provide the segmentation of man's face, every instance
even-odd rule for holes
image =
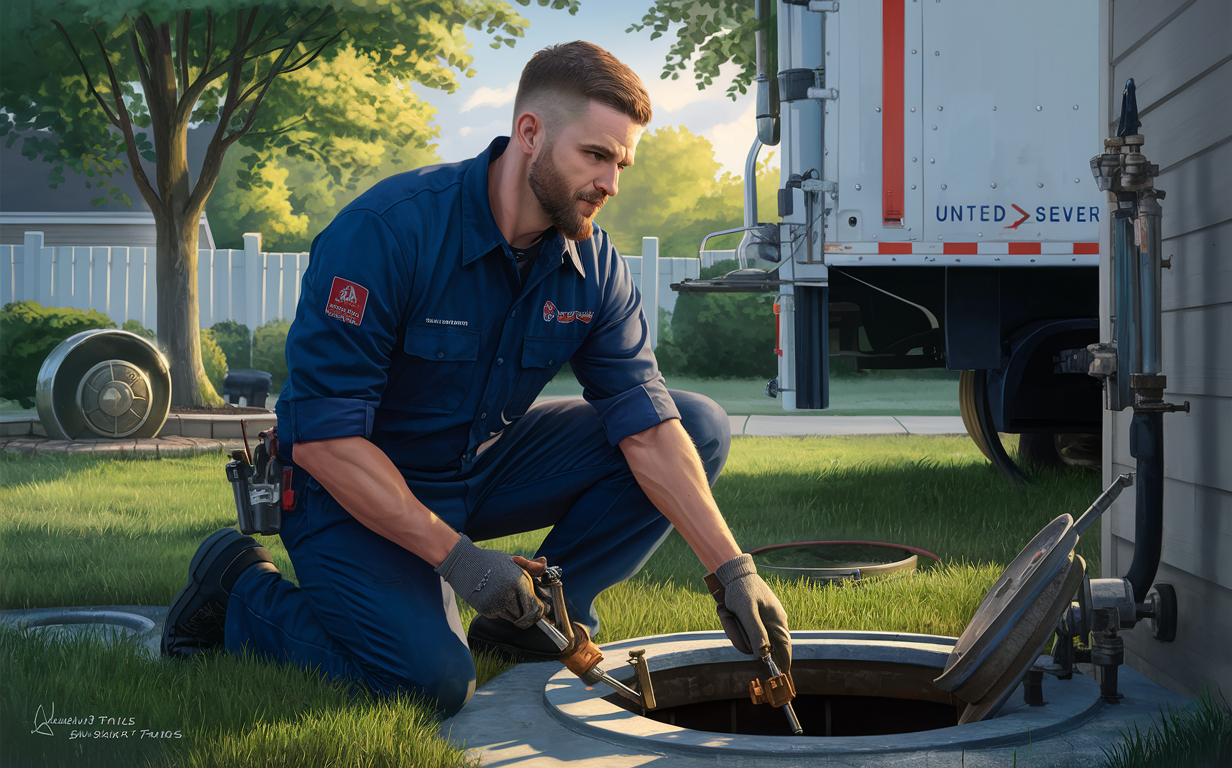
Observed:
[[[542,208],[555,227],[567,238],[578,241],[591,237],[593,219],[608,197],[617,195],[620,171],[634,163],[634,150],[644,128],[622,112],[592,101],[583,116],[564,128],[544,146],[529,168],[528,182]]]

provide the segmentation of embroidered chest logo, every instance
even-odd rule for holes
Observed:
[[[354,282],[338,277],[334,277],[325,313],[329,317],[340,320],[353,325],[360,325],[362,321],[368,296],[368,290]]]
[[[544,306],[543,311],[543,318],[545,322],[551,322],[555,320],[560,323],[569,323],[577,320],[583,323],[589,323],[593,319],[594,311],[568,311],[558,310],[552,301],[547,301]]]

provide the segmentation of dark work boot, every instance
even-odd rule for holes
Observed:
[[[224,528],[210,535],[199,547],[190,564],[190,581],[178,594],[172,604],[166,619],[161,646],[162,655],[177,658],[187,658],[207,650],[224,646],[225,614],[230,592],[238,576],[251,566],[278,573],[268,550],[251,537],[243,535],[233,528]]]
[[[486,652],[515,663],[553,661],[557,661],[560,653],[558,648],[538,626],[534,625],[526,629],[520,629],[511,622],[503,619],[493,619],[477,615],[471,622],[467,637],[468,644],[471,649]]]

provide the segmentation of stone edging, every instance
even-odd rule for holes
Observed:
[[[274,427],[277,420],[275,414],[271,412],[267,414],[235,415],[191,414],[170,414],[156,439],[174,437],[197,438],[211,438],[215,440],[242,439],[241,420],[245,421],[250,441],[255,441],[259,432]],[[48,437],[37,417],[0,418],[0,439],[7,437]],[[125,442],[121,441],[104,441],[109,442]]]
[[[230,442],[208,438],[197,438],[174,436],[143,439],[80,441],[64,441],[35,436],[0,437],[0,451],[7,453],[17,453],[31,455],[43,455],[59,453],[80,454],[107,454],[117,458],[130,457],[143,457],[186,456],[211,453],[222,453]]]

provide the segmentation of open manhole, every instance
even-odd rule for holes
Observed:
[[[608,655],[628,647],[630,661],[649,666],[654,701],[647,712],[610,692],[587,687],[566,668],[551,678],[544,692],[549,711],[568,726],[607,739],[658,746],[747,751],[829,752],[835,744],[853,751],[888,751],[980,745],[1059,732],[1092,716],[1100,704],[1098,685],[1078,675],[1049,686],[1039,716],[1019,715],[1024,728],[1006,724],[1004,711],[1082,584],[1086,564],[1073,552],[1077,537],[1071,516],[1063,514],[1043,529],[999,576],[959,639],[901,633],[805,631],[793,633],[794,710],[804,734],[784,740],[790,732],[784,711],[749,700],[752,680],[769,677],[763,664],[737,652],[722,633],[684,633],[604,646],[606,669],[635,687],[634,675],[617,672],[621,659]],[[758,566],[816,571],[915,566],[919,554],[905,547],[885,555],[893,547],[862,542],[815,542],[755,550],[772,561]]]
[[[817,541],[769,545],[750,551],[759,571],[791,580],[805,578],[818,582],[826,582],[880,575],[916,569],[921,556],[938,561],[937,555],[918,548],[894,544],[860,541]]]
[[[792,705],[806,736],[828,737],[889,735],[925,731],[957,725],[965,704],[931,684],[940,671],[935,667],[886,662],[865,662],[829,659],[802,659],[793,666],[792,673],[797,693]],[[644,716],[652,720],[687,729],[727,734],[791,736],[783,713],[769,706],[753,704],[748,695],[749,681],[767,674],[759,662],[721,662],[675,668],[652,675],[659,706]],[[641,713],[633,703],[614,694],[605,699],[631,712]]]
[[[735,650],[722,632],[695,632],[644,638],[604,645],[605,669],[631,686],[635,679],[620,663],[630,649],[645,649],[657,700],[657,709],[645,713],[604,686],[590,688],[565,668],[550,677],[543,692],[547,711],[567,728],[589,737],[640,749],[712,754],[801,755],[969,748],[1025,742],[1072,729],[1092,718],[1101,707],[1098,684],[1080,674],[1067,681],[1044,676],[1045,707],[1029,707],[1020,696],[1006,698],[996,714],[981,721],[958,724],[972,706],[936,684],[957,644],[956,638],[900,633],[823,631],[793,631],[794,662],[791,669],[798,697],[792,702],[805,734],[789,737],[783,712],[764,704],[754,706],[748,697],[748,680],[767,675],[763,666]]]

